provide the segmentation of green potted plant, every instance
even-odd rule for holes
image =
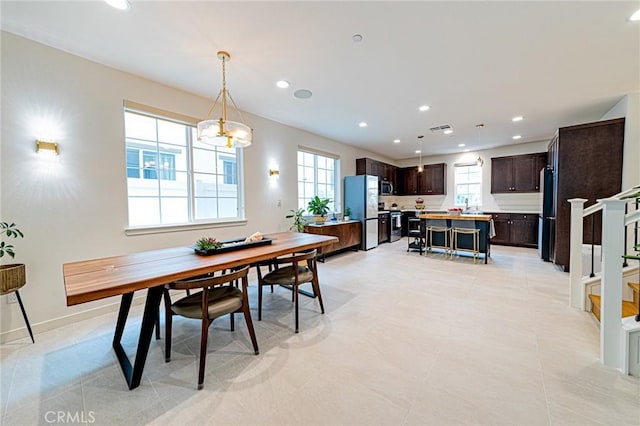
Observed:
[[[300,208],[296,210],[290,210],[292,213],[286,216],[287,219],[293,219],[293,223],[289,230],[291,231],[302,232],[304,231],[304,227],[307,223],[303,216],[304,212],[304,208]]]
[[[19,237],[22,238],[24,237],[23,233],[18,229],[15,223],[0,222],[0,236],[4,234],[6,237],[17,238]],[[4,257],[5,254],[12,258],[15,256],[14,249],[14,245],[8,244],[4,241],[0,241],[0,258]]]
[[[320,199],[317,195],[309,201],[307,209],[311,214],[316,215],[316,222],[324,222],[325,216],[329,211],[329,207],[330,199]]]
[[[32,342],[34,342],[33,334],[18,290],[26,284],[26,271],[25,264],[20,263],[18,264],[6,264],[0,265],[0,294],[3,295],[15,292],[18,303],[19,302],[28,331],[31,337]],[[0,237],[19,238],[24,238],[23,233],[17,227],[15,223],[4,222],[0,222]],[[0,243],[0,259],[6,255],[12,258],[15,258],[14,246],[2,240]]]
[[[350,220],[351,211],[350,207],[346,206],[344,211],[343,220],[347,221]]]

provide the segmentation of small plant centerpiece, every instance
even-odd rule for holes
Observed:
[[[343,220],[347,221],[350,220],[351,211],[350,207],[346,206],[344,211]]]
[[[303,216],[305,210],[302,208],[295,210],[290,210],[291,214],[286,216],[287,219],[293,219],[293,223],[289,229],[291,231],[295,231],[300,233],[304,231],[304,227],[307,223]]]
[[[223,244],[219,241],[212,237],[203,237],[195,242],[194,248],[198,252],[209,252],[213,250],[221,248]]]
[[[316,222],[323,223],[326,215],[329,211],[329,207],[330,199],[321,199],[317,195],[309,201],[307,209],[311,214],[316,215]]]

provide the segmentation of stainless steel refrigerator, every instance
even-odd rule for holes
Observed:
[[[357,175],[344,177],[344,206],[351,208],[351,219],[359,220],[362,224],[362,250],[368,250],[378,245],[378,177],[367,175]]]

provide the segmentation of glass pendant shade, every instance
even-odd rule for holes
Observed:
[[[197,124],[197,138],[200,142],[216,146],[223,146],[229,148],[243,148],[251,145],[253,137],[253,130],[245,124],[227,119],[227,106],[230,101],[241,119],[242,118],[240,112],[226,87],[226,69],[225,64],[230,58],[229,52],[219,51],[217,56],[222,62],[222,87],[213,105],[210,109],[205,119]],[[219,99],[221,101],[222,115],[217,119],[210,119],[210,117]]]
[[[252,145],[252,129],[248,126],[242,123],[229,120],[225,121],[221,118],[217,120],[206,120],[202,121],[197,124],[198,140],[204,143],[216,146],[223,146],[229,148],[243,148]]]

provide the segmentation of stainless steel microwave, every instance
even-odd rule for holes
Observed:
[[[393,195],[393,184],[389,181],[381,181],[380,184],[380,194],[383,195]]]

